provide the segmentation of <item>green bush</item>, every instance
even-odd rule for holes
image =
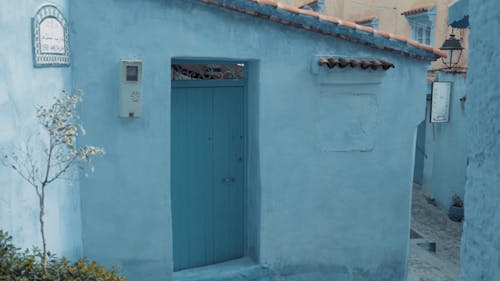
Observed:
[[[12,237],[7,233],[0,230],[0,281],[126,281],[126,278],[117,274],[116,267],[110,271],[95,262],[88,262],[81,259],[75,262],[70,262],[65,258],[58,258],[49,253],[47,263],[47,268],[45,271],[42,262],[42,255],[41,251],[37,249],[21,251],[12,244]]]

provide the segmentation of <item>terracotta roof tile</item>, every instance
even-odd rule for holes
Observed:
[[[357,24],[353,22],[344,20],[334,17],[317,13],[313,11],[300,9],[294,6],[275,2],[271,0],[197,0],[205,3],[274,21],[279,23],[320,33],[335,36],[350,41],[380,49],[387,50],[402,54],[414,58],[429,60],[435,60],[441,57],[446,57],[446,53],[433,47],[417,43],[402,36],[396,35]]]
[[[396,66],[392,63],[385,60],[371,60],[355,59],[351,59],[339,57],[320,57],[317,63],[321,66],[325,65],[331,69],[336,67],[343,68],[349,66],[353,68],[358,67],[358,66],[362,69],[371,69],[375,70],[379,69],[383,70],[387,70]]]
[[[374,30],[374,32],[375,34],[386,38],[390,38],[391,34],[387,32],[379,30]]]
[[[434,51],[434,48],[431,46],[423,44],[422,45],[421,43],[420,48],[426,50],[430,52]],[[447,55],[443,56],[446,57],[446,56]]]
[[[409,39],[406,37],[400,35],[389,33],[389,38],[407,43]]]
[[[286,4],[279,2],[278,1],[277,8],[280,9],[297,14],[301,13],[301,9],[298,8],[294,6]]]
[[[277,2],[270,0],[256,0],[256,2],[263,4],[272,6],[277,7]]]
[[[421,48],[420,44],[421,46],[422,44],[415,40],[408,40],[407,42],[408,44],[418,48]]]
[[[351,21],[355,22],[357,24],[365,24],[371,22],[376,19],[376,16],[371,16],[367,18],[355,19],[351,19]]]
[[[339,19],[338,18],[323,14],[320,14],[319,17],[320,20],[334,23],[338,23],[339,21]]]
[[[299,9],[299,13],[304,14],[315,17],[318,17],[319,18],[320,13],[316,12],[311,10]]]
[[[357,25],[353,22],[348,21],[344,20],[338,20],[338,24],[341,25],[346,26],[351,28],[356,29],[356,27]]]
[[[362,30],[366,32],[373,32],[373,28],[370,27],[357,24],[356,27],[356,29]]]
[[[423,6],[408,10],[401,13],[401,15],[403,15],[405,16],[420,13],[425,12],[433,8],[435,6],[433,5],[425,5],[427,6]]]
[[[306,6],[317,3],[319,1],[317,0],[311,0],[313,1],[309,1],[299,6],[299,8],[304,8]]]

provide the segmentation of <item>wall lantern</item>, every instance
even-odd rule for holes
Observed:
[[[445,51],[448,53],[448,57],[446,58],[443,57],[442,60],[443,64],[449,68],[456,66],[459,62],[464,48],[462,46],[459,39],[456,39],[454,34],[450,34],[450,37],[444,41],[443,45],[439,49]]]

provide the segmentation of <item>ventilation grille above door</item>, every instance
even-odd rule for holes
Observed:
[[[179,81],[204,80],[244,80],[244,72],[245,64],[172,64],[171,68],[172,76],[172,81]]]

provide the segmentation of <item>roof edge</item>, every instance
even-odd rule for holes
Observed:
[[[375,16],[370,16],[368,17],[363,17],[358,19],[354,19],[352,18],[348,21],[351,21],[357,24],[365,24],[371,22],[379,18]]]
[[[271,0],[197,0],[197,1],[254,16],[277,22],[283,24],[339,38],[356,43],[401,54],[413,58],[430,61],[434,61],[441,57],[446,57],[446,53],[429,45],[425,45],[405,37],[377,30],[348,21],[318,13],[313,11],[300,9],[294,6],[275,2]]]
[[[424,5],[426,6],[422,6],[418,7],[408,10],[402,12],[401,15],[408,16],[410,15],[422,13],[430,11],[435,8],[435,5]]]
[[[301,9],[305,7],[306,6],[310,5],[315,4],[319,1],[317,0],[309,0],[309,1],[305,3],[298,6],[298,8],[302,8]]]

